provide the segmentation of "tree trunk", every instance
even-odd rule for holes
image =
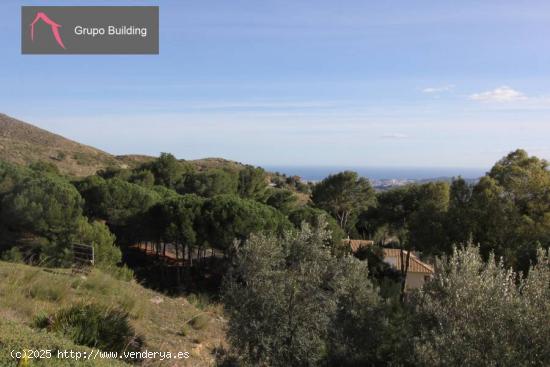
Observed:
[[[410,252],[411,254],[410,247],[407,251],[406,258],[404,258],[404,252],[403,248],[400,249],[401,271],[402,276],[401,283],[401,293],[400,297],[401,303],[404,303],[405,299],[406,281],[408,273],[409,268],[410,256]]]

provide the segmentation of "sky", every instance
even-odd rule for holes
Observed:
[[[0,1],[0,35],[0,112],[114,154],[157,154],[170,151],[179,158],[221,157],[259,165],[414,167],[488,167],[510,151],[521,147],[531,154],[550,160],[550,1],[466,0],[459,1],[271,0],[208,0],[116,1],[116,5],[160,5],[160,56],[22,56],[20,50],[20,6],[25,5],[115,5],[114,1]]]

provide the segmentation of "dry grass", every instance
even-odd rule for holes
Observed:
[[[212,366],[214,361],[213,351],[221,345],[225,345],[224,336],[224,323],[221,305],[208,304],[202,299],[200,309],[183,298],[171,298],[144,288],[134,282],[123,282],[99,271],[94,271],[86,277],[71,275],[69,270],[61,269],[44,269],[18,264],[0,262],[0,318],[22,326],[29,333],[40,332],[29,328],[36,316],[53,313],[60,308],[84,302],[92,302],[123,309],[129,313],[132,325],[138,334],[143,336],[145,340],[144,349],[151,351],[189,352],[192,357],[183,361],[143,361],[142,366]],[[0,346],[7,336],[0,330]]]
[[[123,167],[133,167],[151,158],[138,156],[127,158],[123,156],[117,157],[95,148],[81,144],[5,115],[0,114],[0,159],[14,164],[27,165],[40,161],[52,163],[63,173],[72,176],[87,176],[93,174],[99,170],[110,166]]]

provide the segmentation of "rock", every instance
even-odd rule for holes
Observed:
[[[159,305],[157,304],[159,304],[165,301],[164,300],[162,297],[158,296],[151,298],[150,301],[151,303]]]

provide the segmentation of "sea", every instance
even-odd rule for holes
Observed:
[[[484,175],[489,170],[482,168],[438,167],[357,167],[335,166],[269,166],[262,166],[270,172],[277,172],[286,174],[288,176],[299,176],[304,180],[317,182],[324,179],[329,175],[348,170],[357,172],[360,176],[368,178],[372,180],[413,180],[417,181],[434,179],[439,178],[450,178],[460,176],[465,179],[476,179]]]

